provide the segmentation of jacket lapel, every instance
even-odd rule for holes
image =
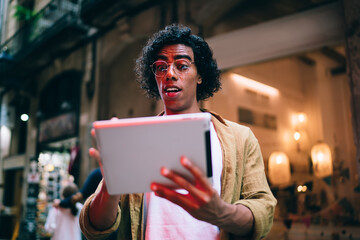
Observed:
[[[212,120],[214,127],[216,131],[221,145],[223,157],[223,166],[221,180],[221,197],[225,202],[232,203],[234,185],[235,185],[236,168],[236,161],[232,161],[232,159],[236,158],[236,139],[234,135],[232,130],[221,117],[214,113],[210,112],[212,115]]]

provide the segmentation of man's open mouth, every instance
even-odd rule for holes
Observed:
[[[165,88],[165,92],[177,92],[181,91],[181,89],[176,87],[167,87],[169,88]]]

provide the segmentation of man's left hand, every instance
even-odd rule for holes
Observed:
[[[179,188],[184,189],[189,193],[185,194],[180,193],[171,187],[158,183],[152,183],[151,188],[157,196],[164,198],[178,205],[187,211],[194,217],[200,220],[215,224],[222,218],[223,210],[226,204],[220,197],[216,190],[212,187],[210,183],[199,167],[198,167],[187,158],[183,156],[180,161],[183,166],[193,175],[195,181],[189,181],[177,173],[165,167],[161,168],[161,174],[175,183]]]

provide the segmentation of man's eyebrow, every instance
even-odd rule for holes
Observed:
[[[177,61],[177,59],[183,59],[184,58],[190,60],[188,61],[192,61],[191,57],[188,55],[177,55],[174,57]]]
[[[174,58],[175,60],[182,59],[184,58],[190,60],[188,61],[192,61],[191,57],[188,55],[176,55]],[[164,60],[165,61],[169,59],[167,57],[163,55],[160,55],[156,57],[158,58],[156,59],[160,60]]]

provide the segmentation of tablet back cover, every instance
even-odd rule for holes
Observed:
[[[186,156],[202,169],[202,170],[208,177],[212,177],[210,137],[210,127],[211,115],[208,113],[198,113],[194,114],[187,114],[151,117],[97,121],[93,123],[96,133],[96,139],[102,160],[105,180],[109,194],[141,193],[150,191],[150,183],[154,181],[166,184],[171,184],[173,183],[160,174],[161,167],[165,166],[182,174],[187,178],[192,179],[191,175],[180,163],[180,156]]]

